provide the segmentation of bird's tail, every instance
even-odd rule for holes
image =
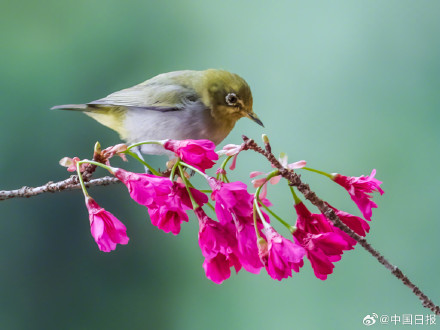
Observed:
[[[70,110],[83,112],[87,115],[98,121],[100,123],[114,130],[119,133],[120,137],[123,139],[127,139],[127,132],[124,125],[126,110],[124,107],[110,106],[95,104],[68,104],[64,105],[60,105],[52,107],[51,110]]]
[[[65,105],[58,105],[51,108],[50,110],[71,110],[76,111],[89,112],[91,111],[87,104],[67,104]]]

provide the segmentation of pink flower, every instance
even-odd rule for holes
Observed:
[[[97,243],[100,250],[104,252],[109,252],[116,249],[116,244],[127,244],[129,240],[126,233],[126,226],[114,216],[114,215],[100,207],[91,197],[86,197],[86,205],[88,210],[91,229],[91,233]]]
[[[186,210],[192,209],[192,203],[184,184],[172,181],[166,177],[161,177],[148,174],[142,174],[129,172],[122,169],[114,169],[114,175],[122,181],[127,187],[132,198],[138,203],[147,207],[152,224],[167,232],[171,232],[176,235],[180,232],[182,222],[188,222],[188,217]],[[208,202],[208,197],[204,194],[196,189],[190,188],[192,194],[199,207]]]
[[[303,160],[288,164],[288,158],[287,154],[283,153],[281,153],[279,159],[278,159],[281,164],[284,168],[293,169],[291,170],[302,168],[306,166],[307,162],[304,160]],[[271,166],[274,167],[274,165]]]
[[[328,274],[332,274],[334,266],[333,262],[339,261],[344,250],[351,250],[356,242],[344,232],[334,226],[321,214],[312,214],[303,203],[294,205],[298,215],[296,226],[297,228],[293,235],[295,242],[304,247],[307,253],[307,257],[310,261],[316,277],[322,280],[326,279]]]
[[[193,208],[189,195],[184,184],[175,182],[173,183],[172,189],[165,199],[161,201],[160,205],[154,207],[150,207],[148,210],[152,224],[166,232],[171,232],[175,235],[179,234],[181,229],[181,223],[189,220],[186,211]],[[191,194],[199,206],[203,205],[208,201],[208,197],[203,193],[193,188],[190,188]]]
[[[322,280],[326,280],[328,275],[333,272],[334,264],[332,263],[339,261],[344,250],[348,249],[346,241],[341,236],[334,232],[330,232],[318,234],[313,234],[301,232],[295,233],[294,240],[305,248],[307,253],[307,257],[310,261],[316,277]]]
[[[305,249],[299,245],[285,238],[275,231],[273,227],[269,226],[263,229],[267,239],[267,243],[259,244],[259,255],[269,275],[274,279],[280,280],[292,276],[292,270],[299,273],[299,269],[303,266],[303,258],[306,253]]]
[[[213,178],[207,179],[213,191],[211,196],[212,200],[216,201],[215,210],[220,222],[225,223],[233,222],[233,216],[240,218],[246,218],[253,213],[253,196],[247,192],[247,187],[245,183],[239,181],[227,183],[224,183]]]
[[[348,213],[337,209],[333,207],[327,203],[328,206],[334,210],[336,214],[345,225],[346,225],[352,230],[359,235],[365,237],[368,232],[369,232],[370,228],[369,224],[363,219],[361,218]],[[353,240],[354,242],[353,246],[357,242]]]
[[[226,171],[223,169],[222,168],[218,168],[215,173],[215,174],[220,175],[226,175]]]
[[[238,181],[229,183],[224,183],[213,178],[208,178],[208,181],[213,191],[211,197],[215,202],[215,212],[221,224],[226,225],[231,224],[235,225],[236,231],[236,236],[238,243],[238,255],[241,265],[248,271],[254,273],[258,273],[263,266],[258,255],[257,239],[254,226],[253,217],[253,204],[254,196],[248,193],[246,184]],[[259,228],[261,229],[263,223],[259,222]]]
[[[188,217],[185,211],[177,207],[173,206],[161,206],[157,208],[151,208],[147,210],[150,216],[151,223],[155,226],[167,233],[171,232],[175,235],[179,235],[181,228],[181,222],[188,222]]]
[[[77,170],[77,162],[81,160],[77,157],[72,158],[68,157],[63,157],[59,162],[60,165],[64,167],[67,167],[67,171],[72,172],[76,172]],[[80,171],[83,172],[86,168],[88,165],[89,164],[84,163],[80,165]]]
[[[173,140],[169,139],[164,144],[164,148],[171,151],[175,152],[175,154],[185,162],[189,164],[202,171],[212,167],[215,163],[214,161],[218,160],[219,157],[215,151],[215,145],[212,141],[208,140]]]
[[[252,180],[253,186],[256,188],[264,185],[261,190],[260,195],[260,199],[264,199],[267,195],[267,184],[266,177],[272,172],[266,173],[259,171],[254,171],[250,173],[250,179],[258,176],[263,175],[263,177],[258,179]],[[279,160],[282,166],[291,170],[302,168],[306,166],[306,161],[303,160],[289,164],[287,163],[288,159],[286,154],[281,153]],[[281,179],[281,175],[279,175],[271,178],[268,182],[274,185],[278,183]],[[271,166],[274,167],[274,165]]]
[[[243,149],[242,150],[242,145],[228,144],[229,145],[225,145],[222,150],[218,151],[218,153],[221,157],[221,155],[234,156],[231,164],[229,168],[231,169],[229,170],[234,170],[236,166],[236,160],[238,155]]]
[[[254,225],[250,220],[253,220],[250,216],[247,221],[243,224],[238,221],[235,222],[236,234],[238,245],[238,253],[240,262],[245,270],[249,272],[254,274],[258,274],[263,266],[258,251],[257,238]],[[262,226],[261,221],[258,227],[261,232]]]
[[[171,191],[173,184],[169,178],[156,176],[153,175],[129,172],[119,168],[114,170],[114,175],[126,185],[132,199],[138,203],[147,207],[147,208],[156,207],[164,203]]]
[[[127,145],[123,144],[116,144],[118,145],[108,147],[102,151],[102,156],[107,159],[106,164],[109,165],[109,159],[113,157],[115,155],[117,155],[122,158],[122,160],[126,162],[127,160],[125,155],[123,152],[127,150]]]
[[[252,180],[252,183],[255,188],[257,188],[263,185],[260,192],[259,196],[261,200],[265,199],[267,195],[267,182],[269,182],[274,185],[275,184],[276,184],[280,181],[281,177],[280,175],[272,177],[269,181],[266,181],[266,177],[271,173],[266,173],[258,171],[254,171],[250,173],[250,178],[253,178],[260,175],[263,175],[264,177],[258,179]]]
[[[349,177],[339,174],[335,174],[333,180],[347,190],[351,197],[358,207],[366,220],[370,221],[372,214],[372,208],[377,208],[377,204],[371,200],[372,198],[371,193],[375,191],[379,192],[381,195],[385,192],[379,187],[382,182],[373,177],[377,174],[374,168],[372,172],[368,177],[363,176],[357,177]]]
[[[237,246],[237,241],[234,234],[233,227],[223,225],[209,218],[205,213],[202,208],[196,208],[195,213],[199,220],[199,245],[205,259],[203,266],[206,276],[214,282],[220,284],[225,280],[229,278],[231,273],[230,268],[234,267],[237,273],[242,268],[238,258],[235,253]]]

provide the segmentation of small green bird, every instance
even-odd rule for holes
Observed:
[[[135,86],[113,93],[104,98],[85,104],[73,104],[54,106],[51,110],[56,109],[82,111],[102,124],[118,132],[121,138],[128,143],[133,143],[147,140],[180,139],[209,139],[217,145],[230,133],[238,119],[247,117],[264,127],[262,122],[252,110],[253,101],[250,88],[244,79],[237,75],[223,70],[210,69],[203,71],[179,71],[161,74]],[[148,144],[142,146],[140,151],[145,154],[165,154],[170,153],[157,145]]]

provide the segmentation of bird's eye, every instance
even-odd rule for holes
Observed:
[[[236,94],[234,93],[229,93],[228,95],[227,93],[226,99],[226,103],[231,106],[236,106],[238,101],[238,98]]]
[[[192,102],[196,102],[198,99],[197,95],[190,94],[186,96],[186,100]]]

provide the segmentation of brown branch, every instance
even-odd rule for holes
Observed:
[[[403,284],[410,288],[415,295],[421,300],[423,306],[433,311],[436,315],[440,315],[440,307],[436,305],[396,266],[392,265],[388,260],[369,244],[365,238],[360,236],[354,232],[342,222],[333,210],[310,189],[309,185],[302,182],[299,175],[293,171],[282,166],[282,165],[271,152],[269,142],[265,143],[265,150],[258,146],[254,140],[243,135],[242,137],[244,141],[243,146],[243,150],[253,150],[262,155],[279,170],[280,175],[289,181],[290,185],[295,186],[304,196],[308,200],[319,209],[321,213],[325,215],[334,225],[342,230],[355,240],[380,263],[386,267],[395,277],[402,281]]]
[[[0,201],[17,197],[23,197],[27,198],[48,192],[54,193],[66,190],[71,190],[80,189],[81,186],[77,175],[72,175],[70,178],[57,182],[50,181],[43,185],[38,187],[31,187],[23,186],[22,188],[8,191],[4,190],[0,190]],[[84,168],[81,173],[86,187],[106,185],[121,182],[117,178],[109,176],[91,180],[91,176],[96,169],[96,165],[90,164],[85,164]],[[97,143],[98,149],[94,150],[93,160],[104,164],[111,156],[105,152],[101,152],[99,144]]]
[[[4,200],[17,197],[24,197],[28,198],[34,196],[48,192],[54,193],[66,190],[70,190],[81,189],[78,179],[77,175],[73,175],[67,179],[62,181],[56,182],[51,181],[41,186],[37,187],[30,187],[24,186],[19,189],[7,191],[3,190],[0,191],[0,200]],[[85,182],[86,187],[106,185],[112,184],[121,182],[117,178],[108,176],[96,179]]]

